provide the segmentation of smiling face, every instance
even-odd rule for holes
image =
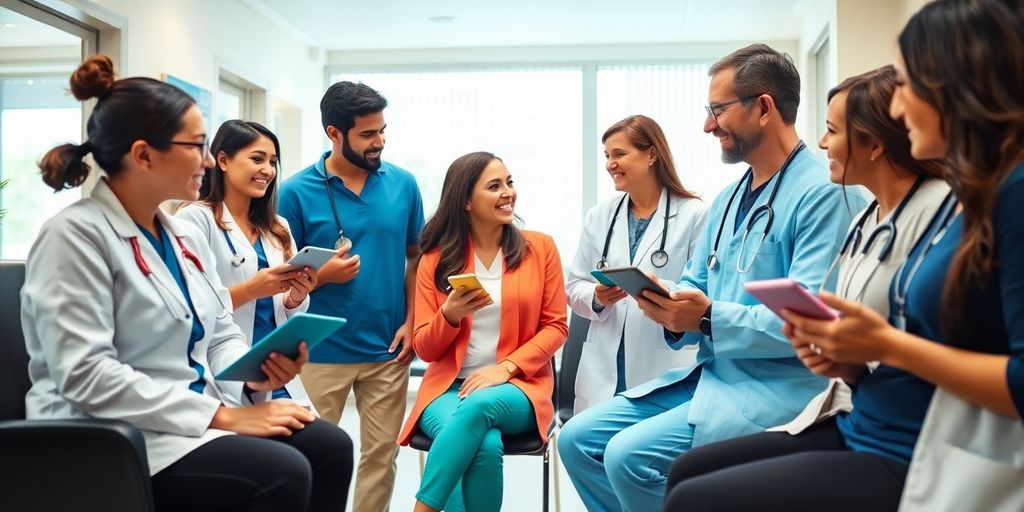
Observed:
[[[212,158],[207,154],[204,159],[206,136],[205,122],[197,106],[192,105],[182,117],[182,127],[171,139],[176,142],[164,151],[154,151],[153,164],[158,172],[154,173],[154,178],[167,196],[165,199],[172,199],[194,201],[199,198],[199,190],[207,167],[213,167]],[[196,144],[194,145],[180,144],[183,142]]]
[[[910,84],[904,62],[900,55],[894,65],[897,71],[896,86],[890,106],[890,115],[895,119],[902,119],[907,128],[909,138],[911,142],[911,155],[918,160],[945,158],[948,148],[948,144],[942,131],[941,116],[937,110],[914,91]]]
[[[268,137],[261,135],[249,145],[239,150],[231,158],[222,152],[217,157],[218,169],[225,174],[225,186],[228,193],[238,193],[253,199],[263,197],[276,176],[278,159],[274,144]]]
[[[467,207],[471,224],[488,226],[509,224],[513,221],[516,196],[512,178],[502,161],[493,158],[484,169],[474,186]]]
[[[384,131],[386,127],[383,111],[362,116],[357,116],[353,127],[341,136],[342,148],[342,155],[352,164],[368,171],[374,171],[380,168],[382,151],[385,145],[385,138]]]
[[[722,160],[726,163],[737,163],[746,161],[751,150],[759,145],[762,136],[757,121],[757,101],[753,98],[748,106],[739,101],[733,86],[734,69],[728,68],[720,71],[713,76],[709,88],[708,104],[714,112],[714,116],[708,115],[705,120],[704,131],[713,135],[719,139],[722,152]]]
[[[653,167],[654,158],[652,149],[642,150],[634,146],[630,141],[625,131],[619,131],[606,138],[604,145],[604,152],[606,159],[606,168],[613,180],[616,190],[627,193],[642,185],[657,179]]]

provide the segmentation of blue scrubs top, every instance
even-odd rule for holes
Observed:
[[[257,299],[255,307],[255,315],[252,341],[254,345],[260,341],[277,327],[274,311],[273,297],[265,297]],[[269,265],[265,250],[263,246],[261,238],[257,238],[253,246],[257,255],[258,270],[267,269]],[[284,398],[291,398],[285,387],[282,387],[273,391],[272,396],[273,399]]]
[[[1016,206],[1024,203],[1024,165],[1019,165],[1000,189],[994,214],[995,246],[995,264],[988,278],[969,287],[964,297],[961,316],[952,321],[958,329],[953,340],[946,338],[942,329],[943,320],[950,320],[941,310],[942,294],[954,254],[961,241],[963,222],[960,215],[943,216],[946,205],[940,209],[928,230],[911,253],[901,272],[895,277],[890,289],[891,323],[895,324],[899,306],[893,299],[894,292],[906,289],[906,331],[926,339],[972,351],[1010,356],[1005,372],[1009,391],[1019,413],[1024,411],[1024,218],[1015,211]],[[853,396],[854,410],[838,418],[838,425],[850,449],[881,455],[909,465],[934,389],[933,385],[905,371],[883,365],[857,383]],[[911,269],[918,260],[921,264],[908,282]],[[929,247],[946,224],[946,231],[933,246]]]
[[[282,183],[279,195],[279,214],[287,220],[298,250],[308,245],[332,249],[338,238],[338,225],[327,194],[332,194],[342,229],[353,244],[350,254],[360,256],[360,271],[354,279],[346,283],[326,283],[310,295],[309,313],[346,318],[348,322],[345,327],[334,332],[310,352],[310,363],[368,363],[394,360],[400,351],[388,352],[396,331],[406,321],[406,250],[408,246],[417,246],[424,219],[422,199],[413,174],[385,161],[377,171],[369,172],[361,192],[357,195],[347,188],[339,177],[327,172],[324,166],[328,151],[313,165],[297,173]]]
[[[175,280],[183,294],[189,306],[193,320],[191,332],[186,354],[189,364],[197,373],[197,379],[189,384],[189,389],[198,393],[202,394],[205,387],[204,375],[205,371],[204,367],[191,356],[196,343],[203,338],[205,331],[197,315],[168,235],[158,220],[156,226],[159,232],[160,238],[158,239],[140,225],[136,224],[139,229],[161,257],[161,259]]]

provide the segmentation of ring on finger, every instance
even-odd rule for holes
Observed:
[[[822,355],[822,351],[821,347],[817,346],[818,345],[812,343],[812,344],[808,345],[811,350],[811,351],[818,355]]]

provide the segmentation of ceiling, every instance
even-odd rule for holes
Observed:
[[[386,0],[376,2],[345,0],[242,0],[295,35],[301,33],[309,44],[330,50],[447,48],[509,46],[660,43],[750,40],[799,40],[801,20],[794,12],[801,0]]]
[[[81,42],[80,38],[5,8],[0,8],[0,48],[25,47],[78,46]]]

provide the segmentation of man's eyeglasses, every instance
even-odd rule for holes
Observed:
[[[175,145],[192,146],[200,149],[200,152],[203,160],[206,160],[210,155],[210,150],[209,141],[200,142],[184,141],[171,141],[170,144]]]
[[[707,105],[704,107],[708,116],[715,120],[717,123],[717,116],[724,112],[727,107],[734,104],[743,102],[744,103],[760,96],[762,94],[755,94],[724,102]]]

